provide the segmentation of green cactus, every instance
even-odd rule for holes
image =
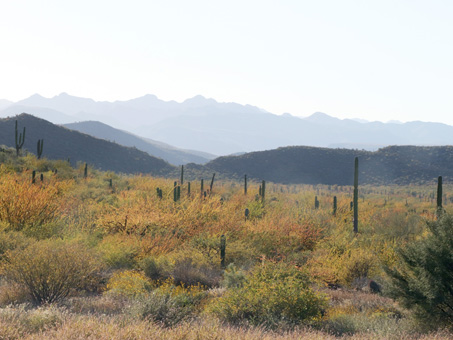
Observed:
[[[43,149],[43,139],[39,139],[41,140],[38,140],[37,145],[37,153],[38,159],[40,159],[42,155]]]
[[[212,179],[210,185],[210,195],[212,193],[214,181],[215,175],[215,173],[213,173]]]
[[[16,156],[18,157],[21,150],[24,144],[25,138],[25,132],[26,130],[24,126],[23,131],[23,133],[18,133],[18,122],[16,119],[15,124],[15,140]]]
[[[41,182],[45,181],[44,180],[44,176],[41,172],[40,177]]]
[[[177,183],[175,180],[174,184],[173,195],[174,202],[176,202],[178,200],[177,187]]]
[[[87,178],[88,174],[88,167],[87,163],[85,163],[84,172],[84,178]]]
[[[113,186],[113,182],[111,177],[109,180],[109,188],[112,188]]]
[[[358,233],[358,162],[358,157],[355,157],[354,172],[354,184],[353,201],[353,205],[354,213],[353,211],[354,216],[353,225],[353,229],[354,233]]]
[[[245,211],[245,220],[247,220],[249,216],[250,212],[248,208],[246,208]]]
[[[266,181],[262,180],[261,191],[261,196],[262,202],[264,205],[265,199],[265,182]]]
[[[439,176],[438,178],[437,195],[437,214],[439,217],[442,212],[442,176]]]
[[[319,207],[319,202],[317,196],[315,196],[315,209],[318,209]]]
[[[188,192],[188,196],[190,196],[191,192],[191,184],[189,181],[187,186]]]
[[[201,179],[201,190],[200,188],[201,192],[201,195],[203,195],[204,189],[204,181],[205,180]]]
[[[221,267],[224,268],[225,268],[225,264],[226,248],[226,239],[225,235],[222,235],[220,239],[220,249]]]
[[[34,169],[32,172],[32,184],[35,184],[35,180],[36,172]]]
[[[336,216],[337,206],[337,198],[335,195],[333,198],[333,216]]]

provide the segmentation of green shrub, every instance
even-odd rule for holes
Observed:
[[[293,324],[320,317],[322,309],[326,306],[326,298],[322,295],[315,292],[309,287],[308,275],[293,266],[282,263],[267,263],[255,268],[242,287],[234,288],[226,291],[225,295],[219,298],[208,307],[208,311],[224,321],[233,322],[241,322],[245,321],[257,325],[276,326],[281,323],[288,323]]]
[[[114,273],[107,283],[107,293],[115,295],[129,297],[137,297],[145,294],[152,290],[152,285],[150,281],[146,276],[139,272],[132,270],[127,270],[123,271]]]
[[[413,310],[423,319],[435,320],[435,322],[453,325],[453,216],[444,214],[439,220],[427,223],[430,233],[426,238],[414,242],[399,250],[399,262],[395,268],[385,268],[391,279],[390,295],[401,302],[406,307]]]
[[[33,302],[39,305],[45,303],[50,303],[61,300],[69,295],[70,292],[75,289],[83,289],[88,285],[92,285],[101,267],[96,255],[91,251],[80,244],[73,242],[66,242],[55,240],[45,240],[32,243],[24,249],[17,249],[8,253],[4,271],[7,278],[13,282],[20,284],[30,296]]]
[[[136,257],[138,253],[138,247],[127,239],[119,235],[107,236],[99,245],[98,248],[101,254],[104,261],[109,268],[114,269],[132,269],[137,266],[137,262]]]
[[[180,322],[194,317],[199,310],[203,300],[207,295],[202,286],[192,286],[186,287],[172,285],[171,280],[167,280],[159,287],[151,292],[150,294],[144,295],[134,302],[131,312],[132,316],[160,323],[167,327],[175,325]]]
[[[246,273],[242,270],[239,269],[232,263],[228,265],[223,274],[223,280],[221,281],[221,285],[226,288],[236,288],[241,287],[245,283],[246,277]]]

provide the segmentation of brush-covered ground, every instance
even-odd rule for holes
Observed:
[[[384,268],[395,268],[399,262],[399,249],[429,237],[427,222],[436,219],[435,181],[431,186],[359,187],[359,232],[354,234],[352,228],[352,187],[266,184],[264,199],[259,194],[259,183],[248,183],[247,195],[242,182],[214,182],[210,191],[210,179],[205,178],[203,194],[200,190],[200,181],[188,183],[181,184],[179,200],[174,200],[174,180],[141,176],[126,176],[89,169],[85,179],[83,166],[73,168],[65,161],[38,160],[32,155],[17,157],[8,148],[0,151],[0,339],[336,339],[452,339],[448,319],[428,317],[418,310],[391,298],[391,282]],[[450,200],[451,186],[444,185],[444,210],[453,212],[453,204]],[[221,244],[225,245],[225,261],[221,264]],[[337,196],[337,210],[333,212],[333,196]],[[37,173],[32,184],[33,169]]]

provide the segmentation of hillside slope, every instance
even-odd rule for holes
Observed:
[[[309,184],[352,185],[353,181],[353,166],[355,156],[359,157],[359,180],[361,184],[403,184],[432,182],[441,174],[447,181],[453,179],[453,146],[426,147],[408,146],[391,146],[372,152],[347,149],[335,149],[299,146],[280,148],[273,150],[249,153],[239,156],[230,156],[220,157],[208,163],[205,168],[236,178],[241,178],[245,173],[250,178],[288,184],[303,183]]]
[[[114,142],[124,146],[134,147],[153,156],[161,158],[172,164],[177,165],[192,163],[203,164],[215,158],[215,155],[206,154],[203,156],[190,151],[175,148],[167,144],[148,139],[142,138],[131,133],[117,129],[103,123],[96,121],[86,121],[76,123],[64,124],[64,126],[72,130],[74,130],[99,138]]]
[[[0,119],[0,144],[13,147],[15,146],[15,121],[18,120],[19,132],[23,132],[23,127],[26,127],[26,132],[24,148],[31,152],[36,154],[37,144],[38,139],[44,139],[44,145],[43,156],[52,159],[70,159],[71,164],[75,165],[78,162],[86,162],[92,166],[99,169],[125,173],[149,173],[155,175],[166,175],[175,168],[163,160],[152,156],[142,151],[132,148],[126,147],[59,126],[53,124],[41,119],[28,114],[22,114],[15,117]]]

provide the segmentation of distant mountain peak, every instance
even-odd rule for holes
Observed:
[[[334,123],[339,121],[339,119],[328,115],[322,112],[316,112],[311,115],[305,118],[304,119],[308,121],[320,123]]]
[[[201,95],[197,95],[193,97],[185,100],[183,103],[184,104],[188,104],[192,106],[204,106],[208,105],[217,104],[217,101],[211,98],[205,98],[205,97]]]

